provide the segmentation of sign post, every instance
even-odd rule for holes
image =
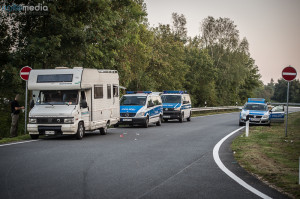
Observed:
[[[296,78],[297,74],[296,69],[291,66],[290,66],[283,68],[282,75],[283,79],[284,79],[288,82],[287,93],[287,111],[286,118],[285,133],[285,137],[287,137],[287,133],[288,117],[288,113],[289,97],[289,85],[290,81],[294,80]]]
[[[27,124],[27,109],[28,93],[28,82],[29,74],[32,69],[31,67],[27,66],[23,67],[20,71],[20,77],[24,80],[26,81],[25,96],[25,127],[24,134],[26,134]]]

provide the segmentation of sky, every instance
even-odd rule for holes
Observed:
[[[246,37],[249,43],[251,56],[254,60],[259,69],[261,75],[261,79],[265,84],[269,83],[272,77],[276,82],[281,76],[283,68],[290,65],[296,69],[298,74],[296,79],[300,79],[300,0],[145,0],[147,7],[148,19],[150,26],[154,27],[160,23],[165,24],[172,24],[172,13],[175,12],[179,14],[183,14],[187,20],[187,25],[188,35],[192,37],[200,34],[200,26],[204,18],[211,16],[215,18],[224,17],[230,18],[235,24],[240,32],[240,39]]]

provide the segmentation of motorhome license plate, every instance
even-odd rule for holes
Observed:
[[[55,131],[45,131],[45,134],[48,135],[54,135],[55,133]]]
[[[170,118],[170,116],[168,115],[164,115],[163,118]]]
[[[123,119],[123,121],[132,121],[132,119]]]

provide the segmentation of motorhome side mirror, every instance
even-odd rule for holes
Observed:
[[[80,104],[80,107],[83,108],[87,108],[87,102],[86,101],[82,101]]]

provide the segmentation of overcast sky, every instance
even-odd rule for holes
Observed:
[[[167,24],[171,24],[172,20],[171,13],[176,12],[185,16],[187,20],[188,36],[195,36],[200,34],[200,25],[203,19],[209,16],[213,16],[214,18],[227,17],[233,20],[237,26],[237,28],[240,32],[240,38],[246,37],[250,45],[250,51],[252,58],[254,58],[262,76],[262,80],[266,85],[272,77],[277,83],[277,79],[281,77],[281,72],[284,67],[291,65],[298,71],[297,79],[299,79],[300,73],[300,0],[144,0],[147,5],[148,19],[151,26],[156,26],[160,23]]]

